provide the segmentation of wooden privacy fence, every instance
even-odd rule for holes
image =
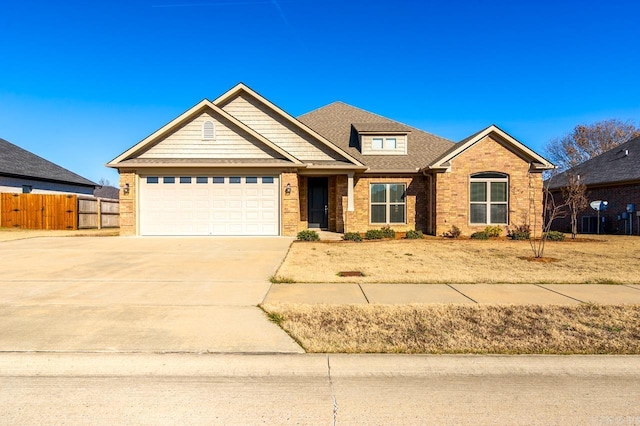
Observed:
[[[117,200],[94,198],[78,198],[78,229],[95,229],[119,227],[119,201]]]
[[[72,230],[81,229],[115,227],[119,227],[119,200],[113,200],[86,198],[80,198],[76,195],[25,194],[3,193],[0,196],[0,226],[27,229],[60,230]]]

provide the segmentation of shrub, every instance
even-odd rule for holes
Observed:
[[[471,239],[486,240],[488,240],[490,237],[489,233],[485,230],[483,231],[481,231],[473,233],[470,236]]]
[[[317,232],[313,230],[302,230],[304,231],[300,231],[297,235],[297,239],[301,241],[317,241],[321,240]]]
[[[345,233],[343,237],[343,240],[348,241],[353,241],[360,242],[363,240],[360,234],[356,232],[347,232],[349,233]]]
[[[502,232],[502,228],[499,226],[487,226],[483,232],[487,233],[490,237],[500,237],[500,236]]]
[[[405,238],[408,239],[420,239],[424,238],[422,231],[416,230],[410,230],[406,232]]]
[[[547,240],[552,241],[562,241],[566,238],[565,237],[564,233],[557,231],[550,231],[546,233]]]
[[[461,234],[461,230],[457,227],[458,226],[452,225],[450,231],[448,232],[448,236],[455,239],[455,238],[459,238]]]
[[[386,227],[381,228],[381,233],[382,231],[383,238],[387,238],[394,239],[395,237],[395,231],[389,227],[388,226]]]
[[[374,229],[366,231],[365,235],[365,239],[370,240],[376,240],[383,239],[384,237],[382,230],[378,229]]]
[[[527,224],[523,224],[518,226],[512,230],[507,229],[507,236],[513,240],[526,240],[530,239],[530,226]]]

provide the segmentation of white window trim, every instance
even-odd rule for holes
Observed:
[[[371,182],[369,185],[369,225],[405,225],[407,222],[407,209],[406,196],[407,184],[404,182]],[[390,185],[403,185],[405,189],[403,190],[405,195],[402,203],[394,202],[390,202]],[[404,213],[403,222],[390,222],[390,209],[392,205],[404,205]],[[372,210],[373,205],[386,205],[385,214],[386,222],[373,222],[372,219],[373,215]],[[384,203],[372,201],[372,189],[373,185],[384,185],[386,194]]]
[[[469,199],[469,206],[468,210],[469,214],[469,224],[473,226],[484,225],[509,225],[509,199],[510,189],[509,176],[503,173],[499,173],[505,176],[501,178],[475,178],[473,174],[470,176],[468,189]],[[501,182],[506,183],[506,201],[492,202],[491,199],[491,182]],[[486,201],[479,202],[477,201],[471,201],[471,183],[477,183],[482,182],[486,183]],[[471,222],[471,204],[482,204],[486,205],[486,216],[487,220],[485,223],[475,222]],[[506,222],[491,222],[491,205],[506,205]],[[475,173],[477,175],[483,173]],[[497,174],[498,172],[493,172]]]
[[[371,139],[371,150],[374,151],[393,151],[397,150],[398,142],[398,137],[394,136],[373,136]],[[382,148],[375,148],[374,145],[374,140],[376,140],[377,139],[382,140]],[[391,149],[388,145],[388,141],[390,140],[394,140],[395,142],[395,146]]]
[[[215,140],[216,136],[216,128],[215,123],[211,120],[207,120],[202,123],[202,133],[201,135],[203,140]],[[211,132],[211,136],[208,136],[205,128],[207,124],[207,123],[211,123],[212,128]]]

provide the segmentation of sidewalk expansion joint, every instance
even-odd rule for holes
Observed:
[[[370,302],[360,283],[357,284],[361,291],[368,305],[369,303],[370,305]]]
[[[624,287],[630,288],[635,290],[640,291],[640,287],[635,287],[627,284],[623,284]]]
[[[333,416],[332,414],[333,423],[332,421],[333,426],[335,426],[337,422],[338,403],[336,398],[332,380],[331,373],[330,358],[328,354],[327,357],[327,364],[328,378],[330,387],[330,391],[333,402]]]
[[[533,284],[536,286],[540,288],[544,289],[562,296],[576,301],[580,303],[585,303],[585,302],[581,300],[567,295],[549,288],[542,286],[544,285],[537,284]]]
[[[446,284],[447,286],[460,294],[466,298],[472,301],[472,302],[477,304],[478,302],[472,298],[462,292],[451,285],[450,284]]]

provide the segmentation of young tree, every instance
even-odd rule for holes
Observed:
[[[553,196],[548,187],[548,182],[542,185],[542,212],[539,212],[535,198],[537,194],[534,179],[529,175],[530,208],[533,214],[532,232],[530,240],[530,245],[535,258],[541,258],[544,256],[545,244],[553,222],[557,218],[564,217],[566,205],[566,203],[557,205]],[[540,226],[537,225],[540,220]],[[541,232],[540,236],[537,232]]]
[[[634,123],[629,121],[625,122],[617,119],[609,119],[586,125],[577,125],[572,132],[562,137],[551,140],[545,148],[547,158],[556,165],[558,171],[564,171],[617,146],[635,137],[640,136],[640,127],[636,127]]]
[[[566,185],[561,190],[564,201],[568,208],[570,214],[572,239],[576,239],[577,229],[577,219],[579,211],[580,211],[587,207],[586,186],[581,182],[579,174],[567,173],[567,178]]]

